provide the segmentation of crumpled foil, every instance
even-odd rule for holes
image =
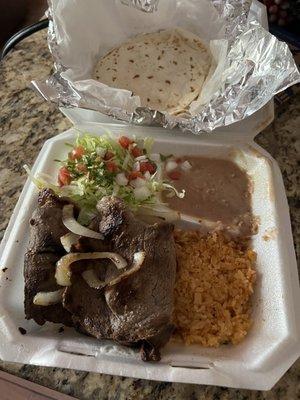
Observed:
[[[249,12],[251,6],[252,0],[212,0],[213,5],[217,10],[220,16],[226,20],[225,37],[229,40],[234,40],[237,35],[242,32],[246,23]]]
[[[54,59],[55,73],[45,82],[33,82],[34,86],[47,100],[55,102],[62,106],[69,107],[80,107],[98,111],[105,114],[127,122],[142,125],[162,126],[171,129],[175,127],[198,134],[205,132],[210,132],[219,127],[226,126],[244,119],[257,111],[270,101],[275,94],[300,81],[300,75],[289,48],[285,43],[278,40],[261,26],[257,20],[248,17],[252,0],[198,0],[212,9],[222,23],[222,29],[216,34],[215,43],[227,43],[225,58],[222,62],[222,69],[215,77],[214,90],[205,104],[192,104],[194,111],[190,117],[178,117],[137,106],[133,96],[129,107],[123,107],[112,103],[111,94],[100,97],[92,91],[80,91],[71,79],[66,79],[66,72],[71,68],[61,62],[61,51],[60,44],[57,38],[60,27],[58,23],[59,19],[55,17],[60,11],[54,0],[49,0],[48,16],[50,20],[48,35],[49,47]],[[114,0],[127,5],[149,15],[156,15],[160,13],[160,6],[164,5],[157,0]],[[188,7],[198,5],[196,0],[176,0],[174,6],[178,3],[180,8],[185,1]],[[93,86],[94,81],[90,79],[80,81]],[[97,0],[104,4],[106,0]],[[77,38],[67,38],[71,41]],[[69,2],[65,0],[60,3]]]
[[[130,6],[137,8],[137,9],[148,13],[151,12],[157,11],[157,8],[159,0],[121,0],[121,3]]]

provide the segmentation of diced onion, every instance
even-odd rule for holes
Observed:
[[[128,183],[128,179],[126,178],[125,173],[118,173],[116,176],[116,181],[119,186],[126,186]]]
[[[81,236],[97,239],[104,239],[104,237],[101,233],[97,232],[94,231],[81,225],[75,220],[74,215],[74,207],[72,204],[68,204],[63,207],[63,215],[62,220],[65,227],[71,232]]]
[[[33,299],[33,303],[34,305],[43,306],[47,306],[59,303],[62,301],[62,297],[64,290],[65,289],[58,289],[60,290],[49,292],[39,292],[35,295]]]
[[[77,244],[80,237],[80,236],[71,232],[69,232],[61,237],[60,240],[62,245],[67,253],[69,253],[71,250],[72,245]]]
[[[135,162],[133,165],[133,170],[136,171],[140,171],[140,163],[139,162]]]
[[[106,285],[110,287],[115,285],[131,275],[136,272],[140,269],[145,259],[145,255],[146,255],[144,251],[140,251],[140,252],[135,253],[133,258],[133,262],[130,268],[126,271],[120,275],[110,281],[111,282],[106,283]]]
[[[153,154],[150,154],[149,158],[153,161],[157,163],[161,162],[161,158],[160,154],[156,153],[151,153]]]
[[[96,289],[100,289],[104,287],[105,286],[105,282],[100,280],[93,269],[91,269],[83,272],[82,275],[83,278],[89,286],[90,287]]]
[[[97,147],[96,151],[97,155],[98,155],[102,158],[104,157],[107,151],[105,148]]]
[[[140,201],[147,199],[151,194],[149,189],[145,186],[144,187],[140,187],[136,188],[133,190],[136,200],[142,200]]]
[[[181,164],[181,168],[183,171],[187,171],[191,169],[192,167],[192,166],[189,161],[185,160],[187,161],[185,161]]]
[[[166,169],[166,172],[170,172],[176,169],[178,166],[177,162],[173,160],[168,160],[170,161],[167,161],[165,169]]]
[[[147,156],[146,155],[143,155],[136,157],[135,160],[138,161],[146,160],[147,158]]]
[[[139,177],[136,177],[138,178],[132,180],[130,184],[135,188],[140,188],[145,186],[146,184],[146,183],[145,179],[143,179]]]
[[[148,171],[147,170],[144,174],[144,176],[146,180],[150,180],[151,176],[150,172]]]
[[[57,262],[56,267],[55,278],[58,285],[63,286],[71,286],[71,277],[72,273],[70,267],[72,263],[80,260],[91,259],[109,259],[115,264],[118,269],[122,269],[126,267],[127,263],[125,259],[116,253],[110,252],[91,252],[87,253],[70,253],[64,256]]]

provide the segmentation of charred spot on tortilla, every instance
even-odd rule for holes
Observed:
[[[26,329],[22,328],[24,327],[19,327],[18,329],[21,334],[21,335],[25,335],[27,333]]]
[[[134,63],[134,60],[130,59],[129,61],[130,63]]]

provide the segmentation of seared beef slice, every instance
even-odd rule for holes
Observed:
[[[172,233],[174,225],[164,222],[147,225],[136,219],[121,200],[113,197],[104,197],[97,206],[100,216],[99,231],[104,234],[108,250],[120,254],[127,260],[129,269],[135,252],[145,251],[145,259],[140,270],[112,287],[107,287],[103,290],[90,289],[83,279],[77,277],[66,291],[64,301],[64,305],[73,315],[74,322],[81,325],[84,330],[100,339],[111,339],[123,344],[143,346],[145,358],[158,359],[159,355],[155,350],[167,342],[172,332],[171,317],[173,305],[173,292],[175,280],[176,266],[175,246]],[[106,269],[106,282],[120,273],[111,263]]]
[[[98,273],[98,277],[103,281],[109,282],[112,278],[123,274],[124,270],[119,270],[109,260],[84,260],[72,264],[72,285],[65,289],[63,303],[50,306],[37,306],[33,304],[33,299],[37,292],[55,291],[60,288],[55,281],[56,262],[66,254],[59,240],[67,231],[62,222],[62,209],[66,201],[57,198],[51,190],[44,190],[39,195],[39,203],[30,221],[31,228],[29,248],[25,256],[24,276],[25,280],[25,308],[26,318],[32,318],[41,325],[46,321],[60,322],[68,325],[72,324],[81,331],[101,339],[111,339],[123,344],[142,348],[143,359],[159,360],[159,348],[168,341],[172,332],[171,316],[173,305],[173,292],[175,280],[176,259],[172,225],[164,222],[147,225],[135,218],[122,201],[113,197],[105,197],[98,205],[99,217],[94,220],[92,229],[103,233],[105,240],[96,240],[81,237],[78,251],[109,251],[118,253],[128,261],[127,271],[131,268],[134,254],[141,251],[145,252],[145,259],[140,269],[117,284],[100,289],[91,289],[81,275],[82,271],[91,267]]]
[[[30,224],[30,233],[29,248],[25,255],[24,273],[25,287],[25,313],[27,319],[34,319],[37,323],[43,325],[45,321],[60,322],[70,326],[72,323],[70,313],[59,304],[48,306],[37,306],[33,304],[33,299],[37,292],[41,292],[54,291],[60,288],[56,283],[55,276],[55,267],[56,263],[65,253],[59,238],[68,232],[62,223],[62,208],[65,202],[58,199],[51,190],[44,190],[39,193],[38,206],[31,217]]]

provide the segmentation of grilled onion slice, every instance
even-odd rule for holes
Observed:
[[[99,239],[103,240],[104,236],[100,233],[92,230],[79,224],[74,217],[74,205],[72,204],[68,204],[63,207],[62,216],[62,221],[65,227],[71,232],[78,235],[95,239]]]
[[[88,253],[70,253],[64,256],[57,262],[56,266],[56,270],[55,277],[58,285],[63,286],[71,286],[71,276],[72,274],[70,266],[73,263],[80,260],[99,259],[109,259],[115,264],[118,269],[122,269],[126,267],[127,263],[125,259],[116,253],[108,252],[90,252]]]
[[[47,306],[59,303],[61,303],[64,289],[60,289],[55,291],[49,292],[39,292],[34,296],[33,303],[34,305],[43,306]]]

